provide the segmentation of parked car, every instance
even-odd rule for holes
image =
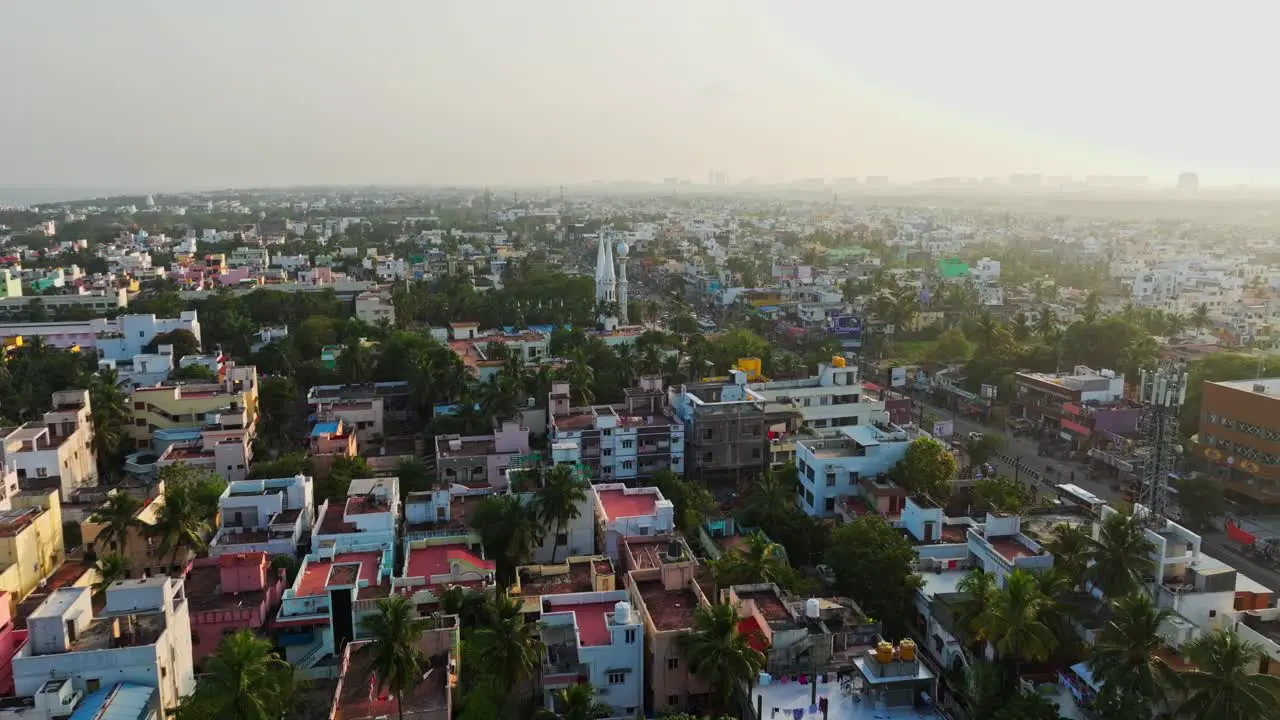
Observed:
[[[980,440],[984,437],[984,434],[980,432],[969,432],[966,437],[971,441],[976,442]]]

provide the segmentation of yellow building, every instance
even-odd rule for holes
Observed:
[[[99,537],[107,525],[88,520],[81,523],[83,541],[87,547],[92,547],[99,557],[116,554],[124,559],[127,566],[126,577],[143,577],[160,574],[180,574],[196,556],[189,547],[163,554],[160,553],[160,540],[152,530],[160,518],[160,512],[164,505],[163,483],[158,483],[157,488],[158,496],[139,509],[134,517],[135,523],[129,530],[123,547],[115,540],[108,541],[104,538],[99,543]]]
[[[58,488],[44,490],[31,490],[18,492],[12,499],[12,509],[0,511],[0,572],[0,591],[12,593],[18,603],[36,589],[65,559],[60,502]]]
[[[258,378],[255,366],[241,367],[227,361],[220,370],[218,382],[208,383],[186,383],[134,389],[131,399],[131,416],[127,430],[138,448],[150,448],[156,431],[205,431],[235,433],[252,432],[258,412]],[[166,440],[194,440],[200,436],[189,437],[159,438]]]

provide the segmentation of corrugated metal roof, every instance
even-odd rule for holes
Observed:
[[[133,683],[121,683],[96,691],[87,696],[70,716],[69,720],[146,720],[153,715],[157,706],[155,700],[158,694],[156,688]]]

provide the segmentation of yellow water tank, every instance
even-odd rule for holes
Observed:
[[[915,659],[916,646],[912,639],[904,639],[899,645],[899,658],[903,661],[911,661]]]
[[[842,368],[846,367],[846,361],[844,357],[840,356],[833,356],[831,365],[836,368]]]
[[[886,641],[881,641],[876,645],[875,657],[878,662],[887,664],[893,660],[893,655],[894,649],[892,644]]]

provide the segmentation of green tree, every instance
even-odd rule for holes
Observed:
[[[959,363],[968,360],[972,352],[972,346],[959,329],[953,328],[942,333],[933,344],[927,355],[927,360],[941,364]]]
[[[1043,616],[1049,600],[1041,593],[1035,574],[1016,568],[1006,578],[1004,586],[996,590],[986,610],[974,620],[977,629],[994,647],[999,656],[1017,666],[1020,662],[1046,660],[1055,648],[1056,641]]]
[[[768,472],[753,486],[747,499],[744,517],[748,524],[771,529],[780,523],[784,516],[797,510],[796,501],[799,484],[795,464],[790,464],[785,467]]]
[[[831,535],[831,541],[826,552],[826,562],[835,574],[837,587],[843,595],[853,598],[864,610],[882,621],[893,631],[900,632],[915,593],[922,584],[921,578],[915,573],[916,551],[909,541],[880,516],[868,514],[836,528]]]
[[[679,530],[687,536],[692,537],[715,508],[715,501],[705,487],[685,480],[671,470],[665,469],[654,474],[650,481],[653,486],[658,488],[664,497],[673,503],[676,524]]]
[[[1145,525],[1141,517],[1117,512],[1104,518],[1098,530],[1098,537],[1091,544],[1091,563],[1085,570],[1084,577],[1108,598],[1118,598],[1142,590],[1145,586],[1145,578],[1152,568],[1151,554],[1154,550],[1154,544],[1145,537]]]
[[[993,457],[998,455],[1005,445],[1004,436],[988,433],[974,439],[968,439],[965,445],[965,452],[969,459],[971,465],[976,466],[986,465]]]
[[[977,622],[978,618],[983,616],[991,605],[998,588],[995,575],[980,568],[972,568],[957,584],[957,592],[962,595],[953,603],[953,618],[958,638],[965,646],[972,649],[980,645],[984,638],[983,633]]]
[[[117,581],[127,578],[129,571],[128,561],[119,554],[109,554],[99,558],[95,566],[100,579],[95,585],[95,594],[101,597],[105,594],[107,588]]]
[[[770,541],[759,531],[748,535],[745,543],[731,550],[712,565],[717,586],[723,588],[741,584],[774,583],[787,589],[795,582],[796,576],[784,558],[782,547]]]
[[[106,501],[90,514],[90,522],[104,525],[94,541],[95,547],[108,552],[123,551],[128,539],[130,530],[138,527],[137,514],[143,505],[134,498],[121,490],[113,490],[108,495]]]
[[[690,670],[707,682],[712,689],[715,709],[722,712],[732,709],[734,693],[741,685],[754,682],[765,663],[765,656],[749,644],[748,638],[738,631],[739,616],[736,608],[728,603],[715,603],[695,609],[691,631],[679,637],[679,644],[689,663]]]
[[[93,446],[100,478],[118,479],[129,445],[129,439],[122,431],[129,412],[128,399],[118,386],[118,376],[113,367],[99,371],[90,381],[90,405],[93,424]]]
[[[924,495],[940,503],[945,503],[952,493],[954,480],[957,473],[957,464],[955,458],[944,445],[930,437],[921,437],[912,441],[903,458],[890,472],[891,479],[897,484],[912,493]]]
[[[398,715],[402,720],[404,715],[403,701],[404,695],[418,685],[430,664],[430,659],[419,645],[421,635],[434,626],[431,619],[418,617],[416,608],[407,596],[398,594],[377,600],[378,612],[362,619],[362,626],[371,638],[372,665],[375,681],[380,689],[385,688],[396,697]]]
[[[581,516],[581,506],[588,500],[587,484],[579,478],[575,470],[570,465],[558,464],[549,469],[543,477],[542,485],[535,493],[533,504],[536,517],[541,526],[555,531],[552,562],[556,562],[561,543],[560,538],[569,524]]]
[[[204,661],[204,673],[193,694],[183,699],[177,717],[195,720],[213,720],[218,717],[236,720],[278,720],[289,710],[297,695],[298,686],[292,666],[276,656],[270,642],[257,637],[245,629],[223,638],[215,652]]]
[[[1209,310],[1206,303],[1201,303],[1193,309],[1190,317],[1190,321],[1193,327],[1198,331],[1202,330],[1210,324],[1209,314]]]
[[[540,720],[595,720],[609,717],[613,714],[609,706],[597,701],[595,690],[589,683],[578,683],[557,691],[554,695],[555,710],[543,709],[539,714]]]
[[[201,350],[199,341],[192,332],[184,329],[177,329],[172,331],[158,334],[143,347],[144,352],[151,353],[157,353],[160,346],[168,345],[172,347],[174,366],[178,365],[179,361],[185,356],[199,354]]]
[[[1180,650],[1191,662],[1195,669],[1181,671],[1172,676],[1172,684],[1184,699],[1177,707],[1173,717],[1197,720],[1280,720],[1280,677],[1256,672],[1264,651],[1257,645],[1244,640],[1233,630],[1212,632],[1183,645]]]
[[[185,383],[189,382],[206,383],[216,382],[217,378],[216,374],[206,366],[198,364],[192,364],[174,369],[169,375],[169,380],[173,382]]]
[[[993,714],[986,716],[992,720],[1060,720],[1058,706],[1048,698],[1029,691],[1021,691],[1004,700],[1001,705]]]
[[[1226,501],[1221,485],[1206,477],[1197,475],[1189,478],[1179,480],[1176,484],[1178,506],[1181,512],[1181,522],[1199,533],[1214,527],[1213,520],[1222,516],[1226,509]]]
[[[1151,710],[1163,697],[1164,665],[1155,653],[1165,645],[1160,635],[1161,625],[1175,614],[1170,610],[1159,608],[1146,593],[1137,593],[1119,598],[1110,604],[1110,617],[1098,633],[1089,658],[1090,670],[1102,685],[1097,704],[1107,717],[1119,719],[1149,716]]]
[[[317,481],[315,489],[316,502],[321,502],[325,499],[340,498],[346,498],[352,479],[367,478],[374,474],[372,469],[364,458],[357,456],[339,456],[331,463],[327,477]]]
[[[176,482],[166,484],[156,516],[156,523],[146,528],[149,535],[158,539],[157,554],[162,557],[169,555],[171,562],[176,562],[180,551],[185,549],[192,552],[199,552],[205,548],[205,537],[211,530],[211,523],[200,503],[193,486]]]
[[[484,658],[484,665],[499,682],[498,687],[509,689],[517,687],[532,676],[535,669],[539,667],[544,650],[537,624],[526,622],[522,610],[522,602],[517,598],[512,598],[503,593],[496,593],[491,598],[484,612],[484,622],[474,630],[470,647],[475,650],[475,657]]]
[[[1062,569],[1066,576],[1075,579],[1077,587],[1081,584],[1081,580],[1085,575],[1093,550],[1093,539],[1084,526],[1061,523],[1053,527],[1052,534],[1042,545],[1054,556],[1054,567]]]
[[[531,547],[543,536],[544,528],[538,521],[536,509],[525,505],[516,495],[488,495],[479,504],[471,519],[471,526],[479,534],[486,557],[495,561],[497,582],[501,588],[510,587],[518,567],[526,562],[530,555]]]
[[[976,481],[973,488],[974,506],[998,512],[1019,513],[1033,502],[1035,491],[1026,484],[1005,476],[983,477]]]
[[[397,466],[396,475],[399,480],[401,494],[430,490],[433,485],[433,479],[427,466],[421,459],[414,457],[408,457],[402,459]]]

